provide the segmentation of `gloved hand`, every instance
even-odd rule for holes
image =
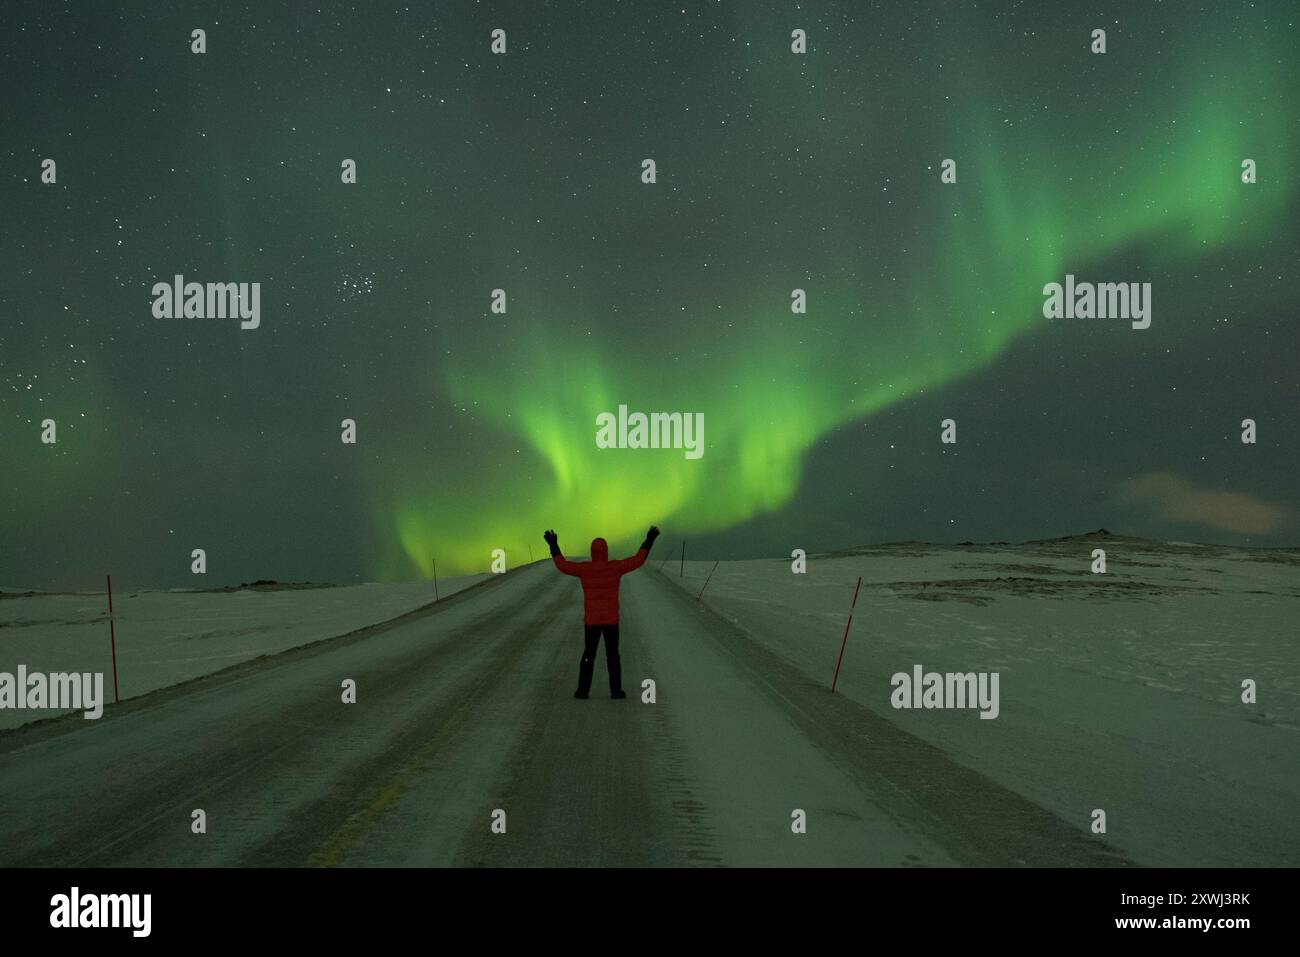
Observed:
[[[658,537],[660,533],[658,528],[652,525],[649,529],[645,540],[640,547],[648,552],[652,547],[656,538]]]
[[[550,552],[553,556],[560,553],[558,545],[558,534],[553,530],[547,530],[544,534],[544,538],[550,548]]]

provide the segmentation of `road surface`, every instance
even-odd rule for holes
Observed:
[[[622,581],[622,647],[627,700],[608,699],[602,649],[590,700],[572,699],[581,644],[580,585],[544,563],[524,567],[397,619],[109,707],[98,722],[71,716],[0,734],[0,866],[657,866],[934,866],[957,865],[1122,866],[1130,863],[1109,846],[899,729],[886,717],[828,691],[826,675],[807,676],[681,591],[652,562]],[[341,702],[343,680],[356,681],[357,703]],[[642,680],[655,681],[657,702],[641,702]],[[192,833],[193,810],[206,812],[207,833]],[[791,831],[796,810],[806,815],[806,834]],[[505,834],[491,829],[496,811],[504,811]]]

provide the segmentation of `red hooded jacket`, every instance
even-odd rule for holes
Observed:
[[[633,557],[609,562],[607,542],[602,538],[596,538],[591,543],[591,562],[575,562],[565,559],[562,554],[551,555],[556,566],[561,572],[580,578],[584,596],[584,623],[588,625],[618,624],[619,620],[619,607],[618,598],[621,575],[639,568],[646,560],[649,551],[642,547]]]

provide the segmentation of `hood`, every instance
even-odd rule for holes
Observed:
[[[605,539],[599,537],[594,539],[591,544],[591,557],[592,561],[608,561],[608,547]]]

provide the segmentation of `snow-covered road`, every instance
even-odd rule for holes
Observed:
[[[622,652],[628,700],[612,702],[603,691],[603,650],[591,700],[572,699],[581,639],[578,585],[541,563],[502,575],[433,606],[337,639],[300,648],[109,707],[101,721],[64,718],[0,734],[0,865],[882,865],[1098,865],[1127,863],[1103,841],[984,777],[845,696],[831,696],[826,688],[694,600],[650,566],[624,579]],[[357,704],[341,702],[343,680],[356,681]],[[207,834],[191,832],[195,809],[206,814]],[[656,703],[642,702],[643,680],[655,681]],[[496,811],[504,811],[505,834],[492,831]],[[801,810],[807,833],[791,829]]]

